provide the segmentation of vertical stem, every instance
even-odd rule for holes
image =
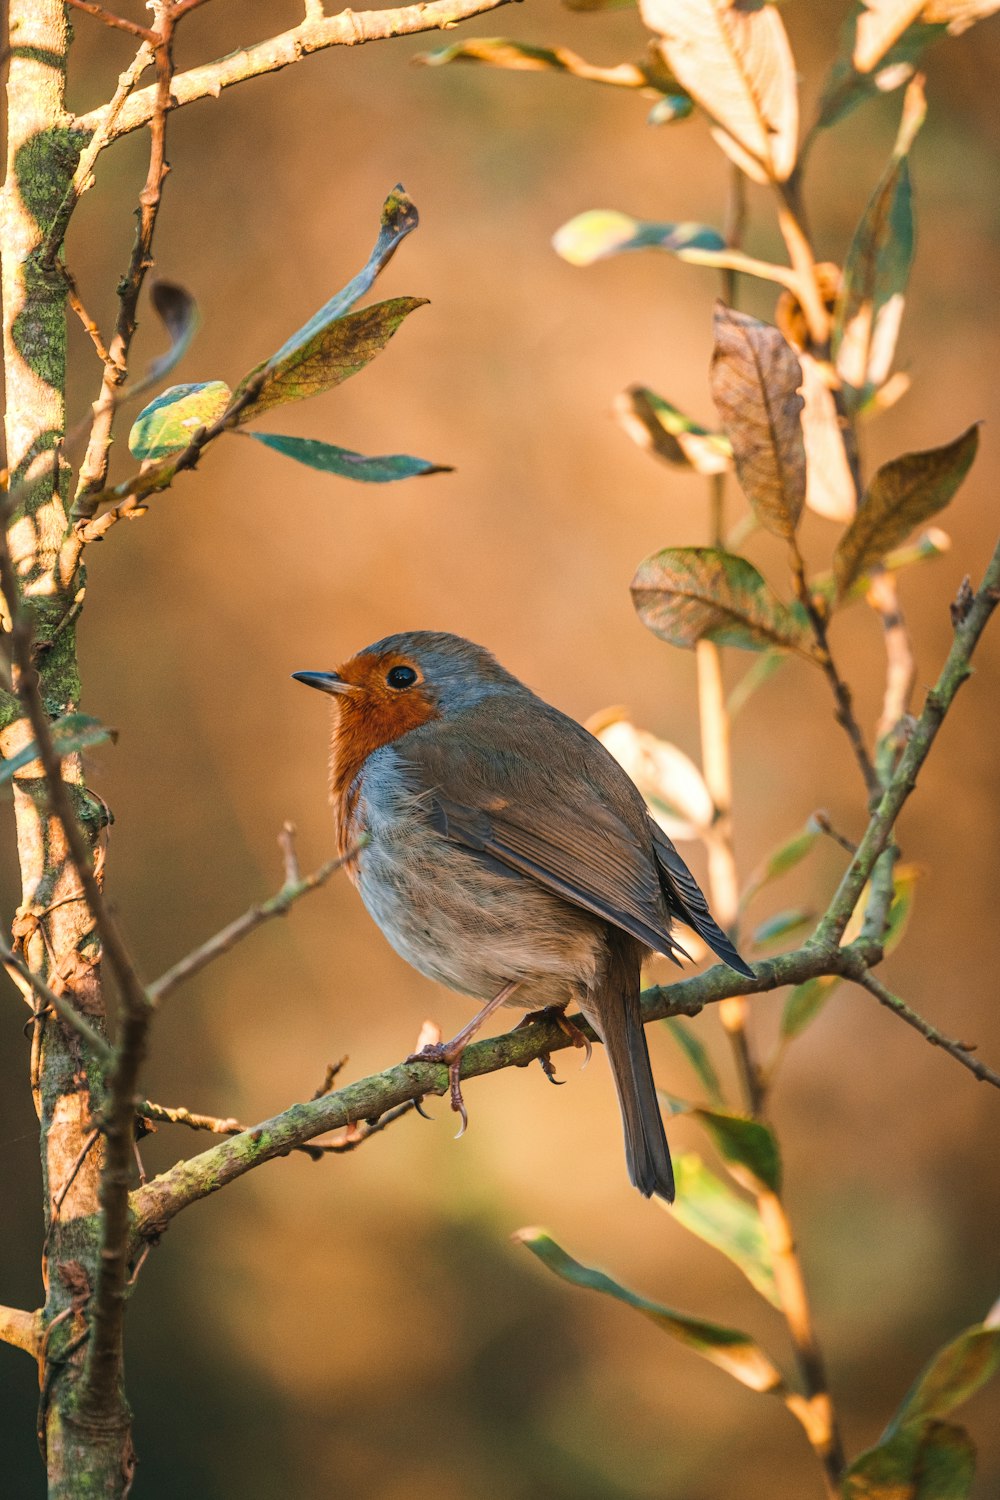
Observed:
[[[82,582],[60,553],[67,526],[67,472],[57,449],[63,433],[66,365],[65,284],[57,268],[43,266],[40,249],[69,188],[82,142],[70,132],[64,94],[69,35],[63,0],[9,0],[10,63],[7,85],[7,173],[0,201],[0,267],[3,294],[7,464],[18,501],[12,514],[4,513],[15,581],[25,607],[18,610],[49,715],[77,706],[80,694],[73,606]],[[84,1152],[103,1093],[103,1073],[84,1051],[78,1035],[40,1007],[33,1022],[32,1087],[40,1124],[43,1201],[46,1225],[39,1432],[48,1467],[50,1497],[121,1496],[131,1463],[127,1408],[118,1389],[95,1422],[80,1423],[75,1399],[87,1330],[85,1311],[98,1263],[98,1187],[104,1152],[102,1139]],[[13,937],[29,966],[49,980],[102,1033],[104,1028],[99,945],[59,818],[52,815],[41,766],[36,762],[20,770],[14,780],[14,806],[23,895]],[[78,756],[63,760],[62,777],[96,862],[104,815],[84,785]],[[0,692],[0,752],[8,757],[34,738],[19,698]]]
[[[799,1416],[822,1467],[828,1500],[837,1498],[844,1460],[835,1412],[812,1319],[804,1278],[796,1251],[793,1230],[779,1196],[771,1191],[757,1194],[757,1206],[772,1259],[783,1312],[795,1349],[805,1397]],[[703,772],[717,813],[708,840],[710,894],[716,917],[726,929],[734,928],[739,901],[738,877],[733,846],[732,799],[731,727],[725,698],[720,649],[704,639],[696,645]],[[755,1118],[764,1115],[767,1088],[748,1027],[747,997],[735,996],[720,1002],[720,1017],[731,1043],[746,1107]],[[714,545],[722,529],[721,487],[713,481],[712,528]]]

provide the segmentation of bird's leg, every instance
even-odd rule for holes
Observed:
[[[466,1048],[491,1014],[509,999],[510,995],[517,989],[519,982],[513,982],[506,985],[447,1043],[430,1043],[406,1058],[407,1063],[429,1061],[448,1064],[449,1088],[451,1108],[460,1115],[462,1124],[455,1138],[460,1138],[467,1128],[468,1116],[460,1088],[460,1073],[462,1056]]]

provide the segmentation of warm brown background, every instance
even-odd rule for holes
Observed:
[[[329,855],[324,703],[289,680],[292,669],[329,667],[387,630],[449,628],[486,643],[539,691],[575,716],[627,702],[642,723],[695,753],[694,658],[657,643],[634,619],[626,588],[636,562],[655,547],[706,539],[701,483],[659,468],[626,441],[608,414],[614,393],[641,379],[704,420],[713,274],[649,254],[574,271],[550,251],[551,232],[585,207],[719,222],[727,172],[701,121],[654,131],[640,97],[559,78],[408,65],[445,36],[329,53],[174,115],[156,264],[197,294],[205,324],[177,379],[236,378],[276,347],[364,261],[386,190],[401,179],[423,215],[379,289],[431,297],[376,364],[341,390],[268,423],[370,452],[408,451],[458,466],[455,474],[374,490],[323,477],[238,439],[224,441],[138,524],[118,528],[92,555],[83,647],[87,710],[120,727],[119,746],[95,754],[91,781],[115,809],[109,884],[144,970],[150,977],[280,880],[274,835],[285,817],[299,824],[304,864]],[[748,1393],[625,1309],[556,1283],[508,1235],[540,1221],[573,1252],[669,1304],[753,1331],[787,1363],[782,1327],[731,1267],[629,1189],[611,1086],[600,1056],[583,1076],[564,1053],[558,1092],[534,1069],[470,1085],[471,1130],[459,1145],[443,1104],[342,1161],[274,1163],[183,1217],[145,1267],[130,1323],[129,1372],[141,1462],[136,1500],[357,1496],[367,1500],[641,1500],[804,1500],[821,1492],[803,1436],[778,1403]],[[997,1098],[860,994],[844,989],[788,1058],[774,1104],[793,1211],[851,1453],[872,1442],[918,1368],[943,1340],[983,1315],[997,1294]],[[373,929],[346,880],[338,880],[171,999],[158,1025],[146,1086],[154,1099],[254,1120],[314,1091],[327,1060],[349,1052],[352,1077],[385,1067],[411,1048],[425,1014],[454,1030],[468,1007],[410,972]],[[920,243],[902,349],[914,392],[865,439],[866,464],[953,438],[971,419],[992,417],[997,363],[999,29],[988,23],[931,55],[929,121],[914,151]],[[996,1061],[999,632],[993,630],[901,826],[906,857],[926,865],[913,928],[886,976],[916,1007]],[[852,833],[863,825],[857,776],[818,675],[792,665],[761,692],[736,732],[739,857],[743,873],[820,805]],[[2,1298],[32,1306],[37,1290],[39,1208],[23,1014],[12,991],[2,1012]],[[954,551],[903,584],[925,688],[948,649],[947,603],[965,572],[980,573],[995,531],[998,437],[988,423],[977,467],[947,518]],[[839,258],[890,148],[900,96],[860,111],[815,151],[809,194],[820,253]],[[70,259],[93,310],[107,328],[144,168],[145,140],[136,135],[109,152],[74,227]],[[603,63],[639,55],[643,35],[634,14],[587,18],[535,0],[468,29],[564,43]],[[30,1368],[4,1349],[0,1430],[5,1495],[40,1496]],[[199,11],[182,29],[181,67],[296,22],[297,5],[262,1]],[[129,44],[78,16],[72,100],[82,110],[108,97]],[[845,7],[823,2],[784,10],[811,101]],[[858,608],[834,635],[870,724],[882,650],[873,618]],[[996,1495],[1000,1469],[996,1389],[966,1409],[983,1457],[976,1495]],[[832,845],[758,908],[824,899],[842,864]],[[95,361],[74,326],[73,414],[96,392]],[[668,1037],[653,1029],[654,1064],[667,1088],[691,1086]],[[764,193],[752,191],[751,250],[779,254]],[[143,1152],[154,1169],[201,1143],[166,1129]],[[834,528],[812,520],[806,537],[816,563],[828,556]],[[150,315],[137,344],[140,365],[161,347]],[[18,900],[8,837],[2,910]],[[772,1032],[780,1000],[757,1002],[760,1030]],[[751,548],[784,588],[777,548]],[[717,1018],[698,1025],[724,1062]],[[768,294],[745,286],[749,306],[767,316]],[[682,1123],[675,1140],[706,1149]]]

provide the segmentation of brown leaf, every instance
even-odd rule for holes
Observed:
[[[806,461],[801,419],[803,399],[798,393],[803,377],[799,360],[778,329],[717,303],[714,325],[715,340],[710,377],[712,394],[731,443],[737,475],[760,523],[774,534],[791,540],[800,517],[806,494]]]
[[[795,64],[781,17],[774,5],[725,5],[716,0],[639,0],[643,21],[662,37],[661,48],[669,69],[715,123],[713,134],[722,148],[752,179],[760,183],[787,180],[796,164],[798,124],[797,80]]]
[[[888,463],[878,470],[851,525],[840,541],[834,557],[834,573],[838,594],[842,596],[861,572],[880,560],[888,550],[903,541],[915,528],[945,507],[953,497],[972,464],[978,447],[978,424],[974,424],[951,444],[932,450],[906,455]]]
[[[866,9],[858,15],[853,63],[859,73],[870,72],[910,25],[916,21],[924,8],[925,0],[866,0]]]
[[[714,548],[680,548],[663,550],[642,562],[631,584],[633,602],[641,620],[656,635],[674,645],[693,648],[701,638],[758,652],[776,647],[806,652],[807,623],[781,602],[769,588],[761,574],[745,558]]]

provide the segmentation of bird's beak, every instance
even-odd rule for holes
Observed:
[[[346,682],[337,672],[302,671],[291,674],[294,679],[328,694],[339,695],[347,695],[356,691],[355,685]]]

